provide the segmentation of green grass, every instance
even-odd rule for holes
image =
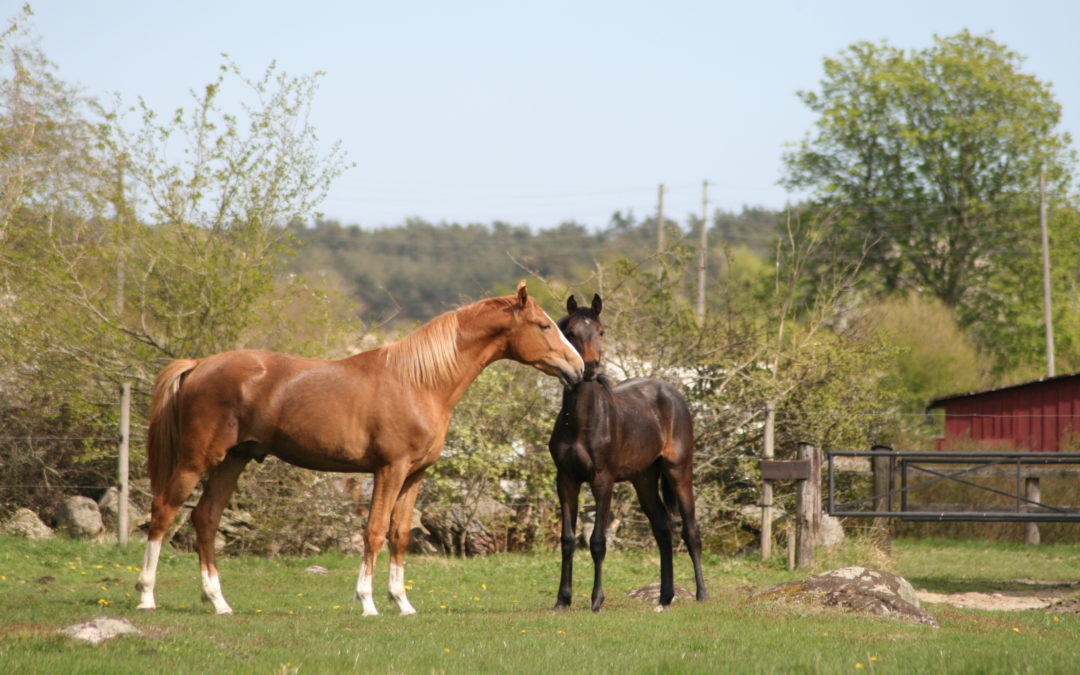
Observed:
[[[379,599],[380,617],[363,617],[352,597],[359,560],[335,555],[298,559],[232,558],[221,562],[223,587],[236,615],[215,617],[200,601],[196,558],[191,554],[163,552],[157,596],[160,608],[152,614],[136,611],[135,581],[143,550],[57,540],[34,542],[0,536],[0,661],[5,672],[59,673],[187,672],[560,672],[976,672],[1065,672],[1074,670],[1080,617],[1042,612],[991,613],[932,605],[927,608],[941,623],[940,629],[821,610],[745,602],[748,591],[806,575],[750,559],[706,556],[706,576],[712,598],[707,602],[679,601],[663,615],[624,593],[658,578],[656,555],[611,552],[606,569],[607,604],[598,616],[588,610],[592,563],[584,551],[576,560],[575,607],[562,613],[551,611],[558,578],[557,553],[513,554],[466,560],[413,556],[407,560],[410,598],[420,615],[402,618],[388,600]],[[939,591],[974,583],[986,589],[1021,576],[1076,581],[1080,546],[1027,547],[945,541],[894,541],[892,567],[919,586]],[[143,633],[94,646],[69,640],[57,629],[104,614],[129,618]],[[692,588],[688,560],[677,559],[676,582]],[[387,559],[384,553],[375,577],[379,597],[385,594]],[[329,577],[305,574],[302,570],[315,563],[330,569]],[[833,559],[823,564],[834,567],[851,561]]]

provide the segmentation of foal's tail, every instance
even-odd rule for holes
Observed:
[[[189,359],[174,360],[158,374],[153,389],[149,424],[147,460],[152,492],[156,497],[165,490],[167,483],[177,464],[180,438],[178,399],[179,389],[184,376],[194,368],[198,361]]]

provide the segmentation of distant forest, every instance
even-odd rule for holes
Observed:
[[[410,219],[400,226],[368,229],[324,219],[311,226],[296,226],[291,230],[301,245],[289,266],[292,272],[321,281],[359,304],[366,322],[426,320],[463,302],[487,295],[511,293],[516,281],[532,272],[573,283],[585,281],[595,272],[597,263],[605,264],[619,258],[643,259],[656,251],[656,217],[639,220],[631,213],[615,212],[607,228],[594,232],[574,222],[535,231],[528,226],[496,222],[490,225],[446,223],[435,224],[419,219]],[[722,269],[724,248],[744,249],[764,258],[770,257],[782,213],[761,207],[744,207],[741,212],[714,211],[709,231],[709,275],[715,275]],[[698,221],[684,226],[665,218],[667,245],[698,247]]]

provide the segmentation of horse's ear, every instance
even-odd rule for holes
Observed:
[[[598,316],[600,315],[602,308],[602,302],[601,298],[598,294],[594,294],[592,301],[591,308],[594,313]]]
[[[528,292],[526,286],[526,281],[523,279],[519,281],[516,292],[520,304],[523,308],[527,304],[528,298]]]
[[[578,308],[578,306],[574,295],[570,295],[567,300],[566,307],[568,314],[574,314]]]

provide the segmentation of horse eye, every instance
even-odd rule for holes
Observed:
[[[542,324],[539,326],[541,331],[547,331],[550,329],[550,325],[546,324]]]

